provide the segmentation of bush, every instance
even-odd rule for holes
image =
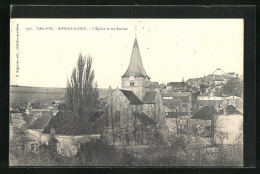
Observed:
[[[114,147],[110,145],[105,144],[103,141],[99,140],[91,140],[91,141],[87,143],[81,144],[80,148],[76,156],[79,161],[78,162],[79,165],[92,165],[94,166],[99,165],[103,166],[110,165],[118,165],[118,162],[120,165],[120,161],[119,156],[120,156]]]

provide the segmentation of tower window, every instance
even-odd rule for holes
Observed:
[[[134,86],[134,82],[130,82],[130,86]]]

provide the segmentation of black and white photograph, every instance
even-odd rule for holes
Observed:
[[[10,18],[10,79],[9,138],[9,166],[71,166],[75,167],[90,166],[163,166],[180,167],[197,166],[229,166],[242,167],[243,163],[244,77],[244,18],[210,18],[206,19],[198,18],[169,18],[165,19],[147,18],[78,18],[73,19],[21,18]]]

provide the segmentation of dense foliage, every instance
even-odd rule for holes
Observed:
[[[98,95],[97,84],[94,80],[95,74],[94,75],[94,70],[92,68],[92,58],[90,57],[87,58],[81,54],[80,53],[77,63],[72,72],[71,77],[67,82],[66,94],[65,97],[66,105],[66,109],[71,111],[75,113],[76,115],[87,123],[89,123],[91,118],[91,116],[96,111],[94,111],[98,106]]]

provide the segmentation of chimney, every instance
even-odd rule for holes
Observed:
[[[57,108],[57,106],[55,102],[52,102],[53,106],[53,115],[56,115],[58,111]]]
[[[50,134],[54,134],[55,132],[55,130],[53,126],[52,126],[50,130]]]
[[[227,117],[228,113],[227,106],[224,106],[223,111],[224,115],[226,115]]]

